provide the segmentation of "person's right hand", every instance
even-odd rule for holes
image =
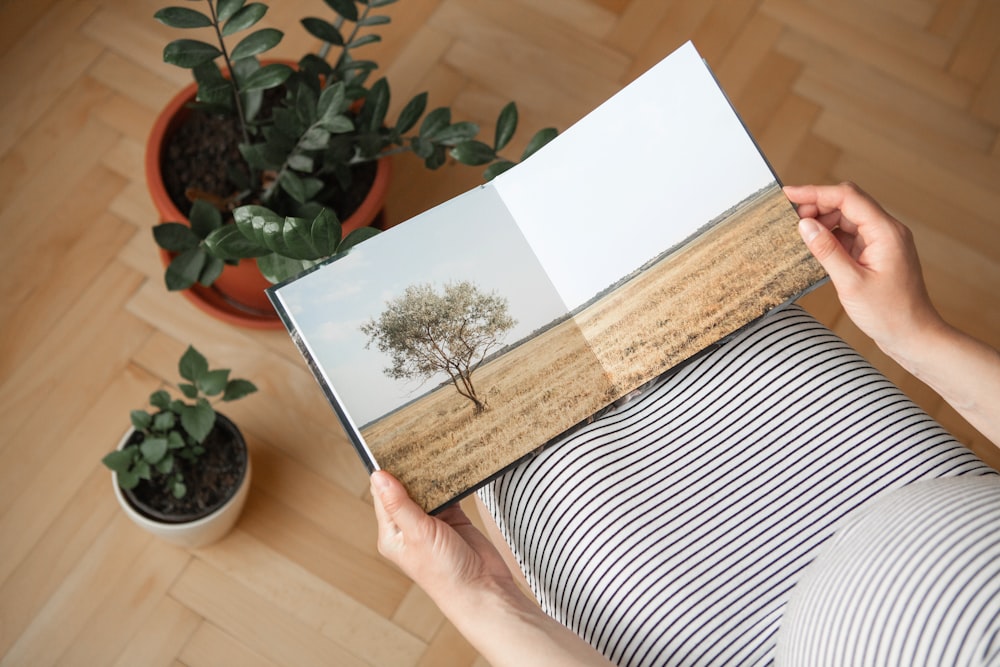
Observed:
[[[789,199],[798,206],[800,232],[806,245],[830,276],[842,305],[852,321],[891,356],[899,355],[904,344],[915,341],[922,333],[946,326],[932,304],[924,282],[915,246],[909,229],[889,214],[869,196],[852,183],[828,186],[786,186],[784,190]]]

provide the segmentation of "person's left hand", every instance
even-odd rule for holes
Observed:
[[[487,537],[474,526],[459,506],[449,507],[435,516],[428,515],[410,498],[401,483],[386,471],[377,471],[371,475],[371,487],[379,529],[378,546],[380,553],[398,566],[441,605],[481,588],[514,592],[516,584],[503,558]]]

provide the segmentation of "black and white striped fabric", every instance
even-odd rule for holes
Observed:
[[[776,636],[789,595],[804,570],[847,513],[880,494],[924,478],[993,474],[990,469],[950,436],[847,345],[797,306],[770,315],[749,331],[651,387],[629,403],[604,416],[479,491],[514,553],[543,609],[620,665],[765,665],[773,662]]]

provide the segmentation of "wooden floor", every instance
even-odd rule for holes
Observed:
[[[143,0],[0,0],[0,269],[3,291],[0,326],[0,651],[3,665],[485,665],[421,593],[378,555],[366,476],[286,334],[244,330],[214,321],[165,288],[149,228],[157,221],[143,182],[142,147],[157,111],[188,79],[187,72],[161,64],[161,49],[176,33],[150,19],[161,3]],[[785,183],[832,182],[852,178],[914,228],[933,296],[948,319],[998,346],[1000,327],[1000,1],[977,0],[400,0],[381,44],[368,47],[390,78],[397,103],[419,89],[487,128],[502,103],[514,98],[523,112],[520,140],[543,125],[564,128],[686,40],[694,39]],[[256,471],[249,502],[238,529],[220,544],[191,553],[154,540],[130,524],[115,504],[109,475],[98,462],[124,431],[129,410],[143,406],[150,391],[175,378],[175,361],[188,342],[261,387],[260,393],[226,409],[249,436]],[[865,354],[972,448],[985,452],[986,442],[930,392],[889,363],[844,317],[829,286],[806,298],[806,306]],[[386,215],[395,223],[479,183],[479,170],[453,166],[430,174],[406,156],[398,159]],[[297,18],[328,12],[321,0],[280,0],[267,19],[287,32],[280,54],[296,58],[312,46]]]

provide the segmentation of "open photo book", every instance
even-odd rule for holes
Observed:
[[[269,289],[269,295],[369,471],[383,468],[398,477],[425,511],[438,511],[598,415],[651,381],[720,344],[772,310],[794,300],[825,278],[798,235],[796,214],[772,170],[693,45],[687,43],[521,163],[484,184],[384,232],[296,278]]]

